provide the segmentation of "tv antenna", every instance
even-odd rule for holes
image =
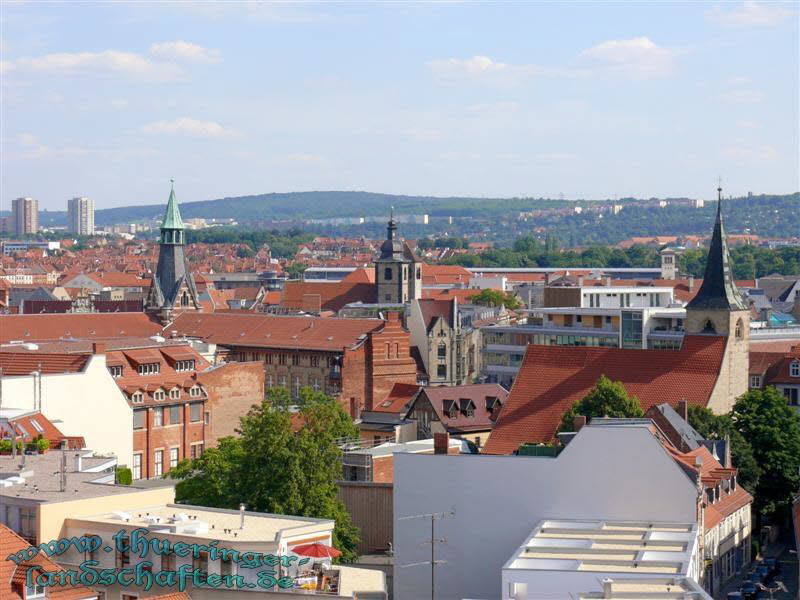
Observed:
[[[430,556],[430,560],[400,565],[401,568],[406,568],[425,565],[430,565],[431,581],[431,600],[435,600],[435,570],[437,565],[442,565],[447,564],[447,561],[436,559],[436,544],[447,544],[446,538],[436,538],[435,531],[435,525],[436,521],[447,517],[451,517],[455,516],[455,510],[454,508],[446,512],[428,513],[413,515],[398,518],[398,521],[402,521],[416,519],[430,519],[430,539],[421,543],[420,546],[430,545],[431,552]]]

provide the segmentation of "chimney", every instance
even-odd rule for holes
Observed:
[[[676,411],[684,421],[688,422],[688,405],[687,400],[683,399],[678,402],[677,406]]]
[[[92,354],[95,355],[105,354],[106,346],[105,342],[92,342]]]
[[[78,473],[82,472],[82,457],[80,453],[76,452],[74,455],[74,470],[77,474]]]
[[[575,432],[577,432],[584,427],[587,423],[587,417],[583,415],[576,415],[573,420],[573,428]]]
[[[544,275],[544,283],[546,286],[550,284],[551,274],[548,272],[547,271]]]
[[[239,507],[240,519],[240,529],[244,531],[245,511],[245,505],[244,503],[240,503]]]
[[[584,276],[582,275],[578,277],[578,285],[579,287],[584,285]]]
[[[443,433],[434,433],[434,454],[448,454],[449,446],[449,434],[445,432]]]
[[[613,598],[613,589],[612,591],[613,580],[610,578],[605,578],[602,580],[603,592],[603,598],[608,599]]]
[[[603,278],[605,286],[610,287],[612,286],[612,280],[611,276],[604,276]]]
[[[693,291],[695,283],[694,281],[694,277],[693,276],[689,276],[688,279],[688,288],[690,292]]]

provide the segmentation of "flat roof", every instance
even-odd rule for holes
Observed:
[[[467,267],[467,270],[473,273],[549,273],[579,271],[586,271],[592,273],[596,272],[641,273],[661,273],[661,268],[632,268],[594,267],[536,267],[514,268],[490,267],[475,267],[471,268]]]
[[[578,600],[602,599],[609,600],[621,599],[656,600],[672,599],[677,600],[689,599],[696,600],[710,600],[711,598],[696,582],[687,577],[669,577],[665,578],[607,578],[602,581],[603,591],[582,593],[578,595]]]
[[[313,526],[318,526],[324,529],[328,526],[333,527],[334,520],[281,515],[248,511],[244,511],[244,529],[241,528],[241,513],[237,510],[222,509],[179,504],[164,504],[130,511],[117,511],[90,516],[81,517],[77,520],[135,528],[139,527],[148,528],[152,534],[170,534],[207,539],[211,537],[215,539],[242,542],[276,542],[281,532]]]
[[[146,489],[135,484],[127,486],[96,482],[110,477],[113,482],[113,469],[118,462],[115,457],[96,456],[89,450],[70,450],[66,451],[52,450],[38,455],[19,455],[15,458],[10,455],[0,455],[0,499],[18,499],[35,501],[39,503],[62,502],[90,498],[131,493]],[[66,453],[66,488],[61,490],[62,453]],[[75,472],[75,454],[81,455],[81,472]],[[164,487],[172,487],[173,483],[162,481]]]
[[[503,568],[506,571],[585,571],[601,573],[633,573],[680,577],[688,574],[692,557],[695,550],[697,532],[696,525],[691,523],[662,523],[601,520],[586,521],[572,520],[545,520],[540,522]]]
[[[434,447],[434,439],[424,439],[401,443],[388,442],[368,449],[354,450],[348,453],[357,454],[368,454],[374,457],[388,456],[398,452],[411,453],[432,452]],[[466,441],[455,438],[449,438],[449,447],[453,448],[458,447],[463,452],[469,452],[465,449]]]

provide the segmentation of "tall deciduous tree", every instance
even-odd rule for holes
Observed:
[[[357,559],[358,532],[344,506],[337,498],[337,482],[341,477],[340,451],[336,439],[356,437],[359,431],[337,402],[323,394],[306,389],[302,391],[298,412],[293,415],[290,397],[285,389],[274,389],[260,405],[253,406],[247,415],[240,419],[239,437],[222,438],[217,448],[209,448],[197,459],[183,461],[169,472],[168,476],[179,481],[175,489],[178,501],[205,506],[233,509],[244,503],[249,510],[336,520],[333,544],[343,553],[342,561],[351,561]]]
[[[769,387],[764,390],[753,390],[743,395],[736,403],[731,414],[731,419],[735,428],[751,445],[754,457],[763,472],[755,492],[755,505],[760,512],[770,514],[785,511],[789,506],[794,495],[800,487],[800,417],[774,387]]]
[[[597,380],[595,385],[585,397],[574,404],[563,416],[559,431],[572,431],[574,427],[574,418],[579,415],[583,415],[589,419],[597,417],[634,418],[644,416],[639,400],[635,397],[630,397],[621,382],[613,382],[604,375]]]

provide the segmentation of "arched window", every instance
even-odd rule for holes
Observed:
[[[741,319],[739,319],[736,324],[735,329],[735,338],[740,340],[743,336],[743,323]]]
[[[392,280],[392,270],[389,266],[384,269],[384,279],[387,281]]]
[[[187,307],[190,305],[188,292],[184,290],[181,297],[181,306],[183,307]]]
[[[710,319],[707,319],[704,325],[703,332],[704,333],[716,333],[715,327]]]

